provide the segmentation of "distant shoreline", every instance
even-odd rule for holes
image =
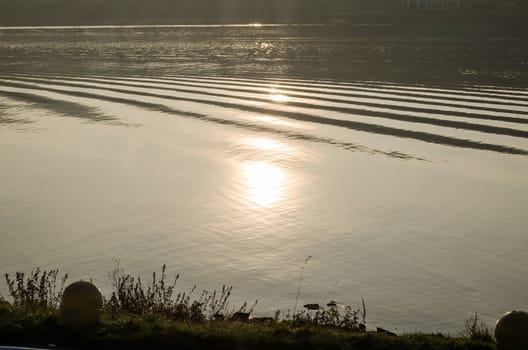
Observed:
[[[61,44],[69,48],[66,56],[53,45],[59,41],[62,34],[67,39],[84,42],[96,48],[104,41],[111,40],[126,41],[130,38],[132,46],[137,45],[139,39],[155,41],[162,48],[163,35],[170,35],[170,41],[165,41],[165,45],[182,45],[190,40],[205,42],[211,38],[223,43],[224,48],[231,47],[244,59],[235,60],[230,56],[234,51],[226,52],[230,58],[209,73],[223,75],[248,76],[277,76],[274,71],[280,68],[279,77],[302,77],[308,74],[313,78],[343,81],[372,80],[441,85],[491,84],[501,86],[525,88],[527,84],[526,60],[528,48],[528,39],[520,35],[524,32],[512,30],[520,23],[514,23],[497,32],[490,23],[482,22],[479,26],[455,19],[451,27],[437,21],[379,22],[365,20],[347,24],[297,23],[166,24],[130,24],[63,26],[10,26],[0,28],[3,41],[0,48],[5,58],[0,66],[4,72],[55,72],[113,74],[121,70],[101,69],[101,59],[108,60],[110,67],[120,60],[118,55],[124,55],[136,69],[134,73],[154,73],[126,53],[125,46],[115,52],[115,56],[76,56],[77,50],[75,45],[67,40]],[[301,54],[275,50],[271,56],[251,45],[243,47],[236,46],[237,40],[254,40],[264,40],[271,45],[299,47],[309,50]],[[49,50],[23,55],[12,44],[24,46],[24,39],[50,46]],[[179,59],[170,64],[172,55],[161,62],[166,72],[189,73],[178,69],[179,65],[187,61]],[[316,51],[324,46],[333,51],[322,53]],[[37,69],[34,60],[39,57]],[[214,52],[207,52],[212,57],[216,56]],[[309,66],[311,71],[306,72],[304,68]],[[195,60],[189,56],[189,63]],[[77,64],[82,59],[82,67]],[[127,74],[131,71],[120,71]]]
[[[294,23],[290,24],[256,23],[235,23],[233,24],[122,24],[124,25],[116,24],[106,24],[84,25],[44,25],[0,26],[0,30],[5,29],[85,29],[98,29],[127,28],[188,28],[186,27],[195,28],[224,28],[228,27],[241,28],[246,27],[250,28],[261,27],[309,27],[326,26],[329,24],[310,24]],[[374,24],[371,26],[380,26]],[[383,26],[387,24],[379,24]]]
[[[217,21],[194,19],[109,19],[78,21],[51,21],[43,19],[42,21],[30,21],[23,18],[8,20],[0,18],[0,30],[27,29],[63,29],[74,28],[97,29],[132,28],[245,28],[302,27],[322,27],[331,30],[342,31],[340,35],[354,37],[393,38],[428,38],[433,37],[441,39],[463,38],[472,39],[507,39],[528,40],[528,25],[522,16],[516,15],[469,15],[460,13],[454,14],[425,14],[402,13],[398,14],[374,15],[368,14],[364,16],[356,15],[342,19],[330,21],[323,18],[310,21],[296,20],[255,20],[238,19],[227,21]]]

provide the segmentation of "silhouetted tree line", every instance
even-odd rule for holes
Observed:
[[[345,19],[349,16],[366,12],[375,13],[403,11],[403,0],[0,0],[0,24],[5,25],[75,24],[136,23],[159,23],[163,22],[178,23],[224,23],[262,21],[298,22],[307,21],[331,21],[337,19]],[[528,0],[461,0],[467,10],[476,11],[480,10],[491,11],[507,8],[518,14],[520,10],[528,10]]]

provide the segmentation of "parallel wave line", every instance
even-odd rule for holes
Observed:
[[[454,91],[467,94],[488,95],[489,93],[477,86],[454,84],[433,83],[426,85],[418,83],[409,83],[403,84],[398,82],[382,81],[368,81],[370,80],[343,82],[332,80],[314,80],[286,78],[279,79],[285,84],[295,86],[304,86],[346,88],[362,86],[376,86],[380,87],[389,86],[400,87],[410,89],[437,91]],[[215,79],[229,81],[255,83],[270,83],[278,81],[274,78],[266,77],[254,77],[250,78],[240,77],[227,77],[216,75],[209,76]],[[513,98],[520,94],[524,95],[528,94],[528,91],[521,88],[512,88],[502,87],[498,90],[495,86],[495,93],[499,96],[507,95],[511,92]],[[172,74],[171,77],[193,78],[197,79],[204,78],[200,75],[176,74]]]
[[[269,79],[255,81],[233,80],[224,81],[217,77],[213,78],[224,84],[238,84],[252,86],[259,86],[279,83],[290,88],[317,88],[327,90],[332,90],[344,92],[349,91],[395,91],[392,93],[397,93],[403,90],[415,92],[418,94],[428,95],[451,94],[452,97],[457,97],[461,99],[474,97],[481,98],[497,98],[507,100],[519,100],[519,96],[505,94],[476,92],[467,91],[467,89],[445,89],[426,87],[420,87],[394,84],[388,85],[364,83],[358,82],[348,83],[346,87],[330,84],[311,84],[309,80],[297,83],[290,83],[286,82],[282,79],[278,80],[269,78]],[[187,80],[200,80],[211,79],[210,77],[194,76],[191,78],[185,75],[171,75],[170,77]],[[522,100],[528,100],[528,98]]]
[[[352,130],[361,131],[391,136],[413,139],[431,143],[457,147],[492,151],[509,154],[528,155],[528,150],[512,147],[456,138],[423,132],[394,128],[381,125],[371,124],[360,122],[336,119],[331,119],[312,115],[281,111],[276,111],[274,115],[301,121],[346,128]],[[104,88],[99,91],[112,91],[129,95],[136,95],[148,97],[153,97],[162,99],[179,100],[215,105],[221,107],[239,109],[257,113],[269,113],[269,109],[249,106],[242,106],[230,103],[207,101],[196,99],[183,98],[183,99],[170,96],[143,93],[145,94],[141,94],[119,89]],[[3,85],[26,88],[33,88],[85,97],[96,96],[101,97],[102,95],[78,91],[71,91],[29,84],[8,82],[4,81]],[[139,103],[164,109],[166,106],[143,102],[135,101]],[[120,99],[129,103],[135,100]],[[67,83],[62,86],[68,86]]]
[[[417,160],[426,161],[426,159],[410,155],[396,151],[383,151],[350,142],[341,141],[336,139],[326,137],[322,137],[304,133],[290,131],[272,127],[257,124],[219,118],[209,116],[193,112],[180,110],[170,107],[164,105],[130,99],[79,91],[72,91],[41,87],[37,87],[30,85],[14,83],[3,83],[4,85],[22,89],[46,91],[66,95],[80,97],[129,105],[133,105],[137,107],[181,117],[191,118],[222,125],[226,125],[258,132],[264,132],[274,134],[288,138],[298,140],[322,143],[338,147],[347,150],[365,152],[371,154],[381,154],[389,157],[410,160],[412,159]],[[33,92],[30,93],[16,92],[20,97],[24,94],[36,96]]]
[[[528,110],[528,100],[524,103],[519,103],[519,98],[503,99],[479,97],[484,99],[475,99],[470,97],[457,95],[451,90],[449,95],[443,94],[429,94],[411,95],[407,92],[402,92],[398,90],[394,90],[386,91],[382,89],[360,88],[353,89],[349,92],[333,89],[318,89],[308,87],[308,84],[300,84],[299,87],[288,87],[279,80],[274,80],[267,84],[253,84],[225,82],[205,77],[189,78],[184,77],[177,79],[162,77],[149,78],[132,76],[130,77],[121,77],[121,79],[142,81],[171,82],[176,82],[179,84],[186,82],[208,84],[219,84],[220,87],[233,86],[236,88],[245,88],[249,87],[257,89],[266,89],[275,88],[277,84],[288,88],[290,93],[299,92],[324,94],[332,96],[353,97],[366,97],[371,96],[382,97],[386,99],[397,98],[412,99],[406,102],[436,102],[448,100],[451,104],[463,105],[467,103],[474,103],[488,105],[492,108],[499,106],[512,108],[513,107],[523,108],[523,111],[515,110],[507,110],[504,112],[522,112],[526,113]],[[98,76],[96,77],[106,78],[106,76]],[[78,77],[78,75],[70,75],[74,77]],[[88,77],[95,77],[92,74]]]
[[[514,109],[499,108],[487,107],[491,104],[481,105],[477,105],[469,103],[451,103],[439,101],[423,101],[418,99],[406,98],[402,98],[391,96],[382,96],[366,94],[347,94],[342,100],[325,96],[335,96],[333,95],[295,92],[277,89],[274,93],[287,95],[288,97],[292,97],[334,103],[360,105],[364,105],[374,107],[389,107],[396,109],[428,113],[440,113],[452,116],[474,119],[481,119],[517,123],[528,124],[528,118],[518,118],[519,115],[528,115],[528,106],[522,111]],[[141,84],[146,84],[159,83],[170,86],[186,86],[199,89],[214,89],[232,92],[249,93],[258,93],[264,96],[270,94],[270,89],[266,88],[255,88],[251,90],[233,87],[226,87],[221,85],[204,83],[200,84],[181,82],[169,82],[171,83],[160,82],[154,79],[133,79],[125,77],[109,77],[99,76],[95,78],[90,78],[52,75],[51,79],[59,79],[92,82],[129,81]],[[168,88],[156,85],[143,85],[146,87],[150,87],[162,90],[170,90]],[[32,75],[28,77],[50,78],[44,75]],[[402,101],[405,105],[396,103]],[[132,86],[141,87],[140,85],[130,85]],[[495,113],[503,114],[497,116]],[[126,85],[124,82],[119,84]],[[509,104],[508,107],[514,107]]]
[[[349,115],[356,114],[360,114],[366,117],[372,117],[413,123],[428,124],[437,126],[454,128],[515,137],[528,138],[528,131],[487,125],[440,119],[402,114],[394,114],[394,111],[379,111],[356,108],[347,108],[327,106],[319,106],[311,104],[291,102],[290,106],[305,108],[312,110],[331,111]],[[56,85],[68,86],[78,88],[90,88],[90,87],[122,93],[133,93],[145,96],[166,99],[205,103],[225,107],[240,109],[253,112],[263,113],[271,111],[283,113],[285,112],[275,109],[240,105],[226,102],[204,100],[200,98],[193,98],[159,94],[111,88],[99,84],[87,83],[71,83],[60,81],[54,81]],[[201,93],[208,96],[212,96],[226,98],[234,98],[230,95],[211,93]],[[43,83],[40,79],[23,78],[19,80],[37,83]],[[266,103],[270,103],[269,99],[259,98],[254,98],[251,100]],[[181,89],[174,89],[174,91],[181,92],[188,92],[187,90]],[[316,118],[331,119],[310,115]],[[50,82],[44,81],[45,84]]]

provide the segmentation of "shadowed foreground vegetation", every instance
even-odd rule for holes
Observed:
[[[194,297],[194,288],[189,292],[174,293],[178,276],[171,282],[167,281],[164,267],[160,276],[153,274],[152,280],[145,284],[138,278],[126,275],[119,267],[110,274],[114,289],[110,297],[105,297],[101,321],[91,328],[78,331],[58,326],[58,309],[67,275],[60,277],[58,271],[36,271],[27,276],[19,272],[13,277],[6,275],[10,299],[0,299],[0,345],[22,345],[45,346],[53,344],[59,348],[136,349],[361,349],[399,350],[404,349],[495,349],[488,329],[478,322],[477,315],[466,327],[458,339],[439,335],[412,334],[399,336],[364,331],[366,310],[354,310],[347,306],[339,307],[332,301],[325,308],[311,303],[306,311],[281,318],[279,312],[273,318],[247,319],[253,310],[245,304],[238,308],[229,308],[230,287],[223,287],[221,291],[203,292]]]

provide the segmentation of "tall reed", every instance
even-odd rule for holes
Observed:
[[[301,268],[301,273],[298,282],[298,286],[296,296],[295,303],[293,311],[293,315],[296,315],[297,311],[298,300],[299,300],[301,289],[301,284],[304,274],[305,268],[307,264],[312,257],[311,255],[306,258],[302,267]]]
[[[53,308],[58,308],[60,303],[68,275],[59,276],[59,270],[42,271],[38,268],[27,276],[22,272],[16,272],[13,279],[9,274],[5,273],[5,278],[8,288],[9,294],[13,301],[13,305],[18,306],[37,306]]]
[[[196,285],[188,291],[175,293],[175,288],[180,276],[179,274],[169,281],[166,274],[166,265],[163,265],[160,276],[153,272],[151,283],[144,283],[141,278],[125,274],[122,268],[117,264],[109,275],[114,289],[109,299],[105,300],[105,308],[110,311],[122,311],[138,315],[159,314],[174,320],[188,320],[199,322],[208,320],[225,318],[235,311],[228,310],[229,300],[233,287],[224,285],[220,290],[202,291],[197,298],[193,298],[196,291]]]

